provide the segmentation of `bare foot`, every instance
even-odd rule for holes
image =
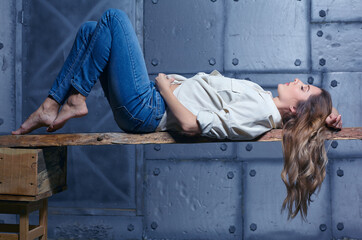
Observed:
[[[53,122],[57,115],[59,110],[60,106],[55,100],[49,97],[46,98],[46,99],[38,109],[30,115],[28,119],[20,126],[20,128],[15,131],[12,131],[12,134],[15,135],[25,134],[30,132],[36,129],[41,127],[48,126]]]
[[[64,125],[69,119],[74,118],[78,118],[87,115],[88,111],[85,100],[87,98],[79,93],[75,93],[75,94],[70,95],[65,104],[64,104],[55,120],[53,122],[47,129],[48,132],[53,132],[63,127]]]

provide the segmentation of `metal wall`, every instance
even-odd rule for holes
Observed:
[[[71,47],[78,28],[84,21],[95,20],[108,8],[120,8],[128,14],[139,39],[151,80],[159,73],[176,73],[189,77],[201,71],[209,73],[215,68],[226,76],[254,81],[276,95],[277,84],[292,81],[297,77],[306,83],[325,88],[332,94],[334,105],[342,114],[344,127],[361,127],[362,80],[362,2],[350,0],[94,0],[5,0],[0,2],[0,73],[0,132],[7,134],[29,116],[44,100]],[[286,221],[286,213],[279,213],[286,191],[280,177],[283,162],[281,143],[218,143],[126,146],[68,147],[68,190],[49,198],[49,239],[343,239],[362,239],[362,141],[326,141],[329,159],[326,179],[309,209],[307,223],[298,218]],[[86,117],[70,120],[60,132],[120,132],[98,82],[87,99],[89,113]],[[0,222],[17,221],[12,217],[0,215]],[[34,133],[47,134],[43,128]]]

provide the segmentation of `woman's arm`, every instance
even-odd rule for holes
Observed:
[[[192,136],[196,135],[201,133],[201,130],[194,114],[185,107],[176,97],[173,93],[170,87],[174,79],[168,79],[165,75],[160,73],[156,78],[156,84],[162,96],[166,102],[168,107],[178,121],[182,129],[184,134]]]

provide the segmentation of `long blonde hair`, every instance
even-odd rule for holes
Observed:
[[[330,94],[325,90],[321,88],[322,92],[318,95],[312,95],[305,101],[299,103],[295,114],[283,115],[283,135],[282,142],[284,158],[284,167],[281,174],[282,179],[285,184],[287,191],[287,195],[282,206],[282,210],[288,208],[288,219],[293,218],[300,212],[303,219],[306,219],[308,206],[311,201],[311,196],[318,187],[318,193],[326,174],[326,165],[328,161],[324,144],[326,139],[326,134],[328,130],[325,124],[326,119],[332,110],[332,103]]]

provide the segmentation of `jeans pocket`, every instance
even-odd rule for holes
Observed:
[[[119,107],[112,109],[114,117],[115,120],[118,126],[123,130],[127,132],[132,132],[137,130],[144,122],[143,120],[136,118],[128,111],[126,107],[122,106],[120,107]]]

